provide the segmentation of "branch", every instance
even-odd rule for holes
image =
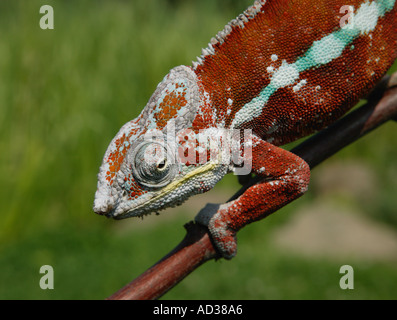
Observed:
[[[349,144],[355,141],[390,119],[397,120],[397,72],[390,76],[385,76],[368,97],[368,103],[347,115],[326,129],[309,138],[291,151],[302,158],[313,168],[320,163]],[[220,257],[212,243],[206,227],[190,222],[185,225],[187,234],[180,244],[166,256],[133,281],[109,297],[110,300],[132,300],[155,299],[159,298],[202,264],[212,259],[219,259]],[[259,182],[259,178],[251,178],[229,201],[237,198],[251,186]]]

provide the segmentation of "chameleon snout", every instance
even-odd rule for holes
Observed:
[[[114,202],[110,199],[103,199],[99,197],[96,197],[94,203],[93,210],[96,214],[108,216],[106,217],[112,217],[115,207]]]

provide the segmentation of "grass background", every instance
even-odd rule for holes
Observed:
[[[151,216],[142,221],[135,219],[114,222],[91,212],[98,169],[107,146],[122,124],[138,115],[161,79],[174,65],[189,65],[214,34],[249,5],[251,1],[212,0],[188,1],[57,1],[0,1],[0,213],[0,299],[103,299],[140,274],[175,246],[184,236],[183,224],[193,218],[200,207],[194,202],[164,213],[159,217]],[[271,235],[287,224],[298,210],[306,210],[314,203],[323,203],[324,195],[321,190],[321,176],[315,169],[310,193],[264,221],[251,225],[239,233],[239,255],[231,261],[208,262],[163,297],[170,299],[397,299],[397,261],[390,259],[339,258],[325,255],[309,256],[275,246]],[[322,168],[337,163],[363,163],[376,178],[377,184],[369,191],[370,197],[329,192],[326,196],[344,207],[354,208],[362,216],[395,231],[397,227],[396,200],[397,176],[396,123],[388,123],[324,163]],[[226,200],[238,187],[235,177],[229,175],[211,193],[201,196],[201,204],[216,199]],[[339,289],[339,267],[344,264],[352,264],[355,269],[355,290]],[[55,30],[39,29],[39,8],[46,3],[52,5],[55,13]],[[40,266],[48,264],[54,267],[54,290],[40,290]],[[345,170],[334,175],[349,176]]]

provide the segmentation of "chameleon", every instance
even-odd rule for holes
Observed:
[[[159,84],[140,115],[123,126],[113,139],[107,149],[100,167],[93,209],[95,213],[116,219],[145,216],[180,204],[195,194],[207,192],[228,173],[237,172],[247,165],[249,172],[264,179],[249,188],[235,200],[222,204],[207,204],[194,219],[207,227],[216,248],[222,257],[230,259],[237,254],[236,232],[247,224],[260,220],[307,192],[310,179],[310,166],[298,156],[282,148],[283,145],[309,135],[326,127],[341,117],[375,86],[397,58],[397,0],[258,0],[236,18],[232,20],[213,38],[191,66],[178,66],[172,69]],[[218,139],[224,144],[203,144],[200,134],[209,139]],[[227,130],[236,133],[233,140],[221,134]],[[237,151],[238,159],[225,155]]]

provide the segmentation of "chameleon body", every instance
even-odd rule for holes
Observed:
[[[215,36],[192,65],[173,68],[159,85],[140,115],[123,126],[108,147],[98,177],[98,187],[94,203],[96,213],[119,219],[134,216],[141,216],[180,204],[192,195],[208,191],[227,173],[238,169],[234,162],[216,161],[205,153],[208,148],[201,146],[198,137],[201,131],[212,137],[227,129],[241,130],[238,147],[245,162],[250,163],[252,172],[264,178],[261,182],[247,189],[238,199],[222,205],[207,205],[195,220],[207,226],[218,249],[226,259],[236,255],[236,232],[248,223],[261,219],[303,194],[307,190],[311,172],[306,161],[279,147],[323,128],[338,119],[375,85],[397,58],[397,0],[350,0],[348,10],[344,0],[270,0],[256,2]],[[222,153],[233,148],[228,145],[216,152],[215,159],[224,159]],[[151,154],[154,160],[148,164],[146,155]],[[176,139],[172,138],[171,132],[177,132]]]

